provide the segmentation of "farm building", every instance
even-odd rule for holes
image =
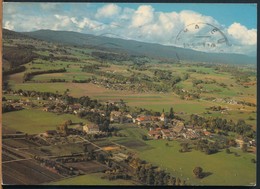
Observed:
[[[94,124],[87,124],[83,126],[83,131],[89,134],[95,134],[99,133],[99,129],[98,125]]]

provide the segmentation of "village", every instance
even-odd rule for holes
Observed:
[[[173,115],[178,115],[178,113],[172,111],[170,116],[163,112],[157,116],[140,113],[140,114],[128,112],[124,112],[126,105],[123,100],[111,100],[106,102],[105,108],[97,108],[95,103],[89,105],[77,103],[67,103],[61,95],[51,94],[46,97],[42,94],[36,94],[32,95],[28,98],[26,91],[4,91],[4,94],[18,96],[20,100],[6,100],[4,97],[3,101],[5,102],[3,107],[7,107],[11,111],[18,111],[24,109],[35,108],[44,111],[58,114],[73,114],[77,116],[81,116],[90,113],[95,113],[89,115],[98,115],[103,118],[108,117],[111,127],[114,123],[119,124],[131,124],[135,127],[145,128],[147,130],[147,134],[144,138],[157,140],[160,139],[171,140],[186,139],[188,140],[203,139],[223,138],[223,136],[219,136],[219,134],[210,132],[210,130],[200,126],[196,126],[190,123],[189,124],[179,117]],[[100,122],[91,122],[87,124],[81,123],[68,124],[71,131],[77,134],[86,134],[99,136],[108,136],[108,130],[100,129]],[[245,144],[248,146],[255,147],[255,139],[248,139],[244,140],[240,135],[238,138],[235,138],[236,146],[241,148]],[[57,130],[61,130],[58,126],[56,130],[46,131],[46,134],[55,133]],[[221,111],[226,110],[220,107],[211,107],[211,109],[220,109]],[[108,115],[108,105],[112,111]],[[183,114],[183,112],[179,112],[179,114]]]

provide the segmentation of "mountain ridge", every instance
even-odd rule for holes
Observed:
[[[173,46],[168,46],[155,43],[140,42],[135,40],[129,39],[114,38],[105,36],[98,36],[90,34],[86,34],[73,31],[57,31],[45,29],[43,30],[38,30],[30,32],[16,32],[16,33],[27,36],[33,38],[42,40],[50,42],[54,42],[66,45],[87,46],[91,46],[94,48],[107,48],[113,51],[122,50],[130,54],[144,55],[155,58],[168,58],[170,59],[181,60],[199,62],[216,63],[239,64],[256,64],[256,57],[252,57],[245,55],[241,54],[229,53],[213,53],[197,51],[191,49],[187,49]],[[8,31],[15,32],[10,30]]]

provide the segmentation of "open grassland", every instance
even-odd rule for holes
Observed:
[[[56,185],[96,185],[94,186],[101,185],[136,185],[138,184],[130,180],[121,180],[121,179],[109,181],[108,179],[101,179],[102,175],[103,176],[105,175],[102,173],[92,173],[94,174],[89,174],[75,177],[61,180],[56,182],[50,183],[47,184]]]
[[[160,167],[178,177],[187,181],[188,184],[195,185],[249,185],[256,182],[256,164],[251,163],[251,159],[257,157],[253,154],[249,153],[244,153],[239,149],[235,148],[231,148],[231,152],[236,152],[241,156],[237,157],[233,154],[228,154],[223,151],[210,155],[206,155],[199,151],[193,150],[190,152],[182,153],[178,152],[181,148],[179,142],[175,141],[153,140],[143,141],[141,136],[148,133],[145,129],[121,125],[117,125],[117,127],[122,129],[120,133],[124,134],[128,137],[112,137],[111,140],[128,147],[131,151],[135,152],[140,158]],[[196,179],[191,171],[197,166],[201,166],[208,176],[202,179]],[[130,146],[132,141],[136,142],[136,146]],[[170,145],[166,146],[166,141]],[[143,145],[138,146],[138,142]]]
[[[72,80],[84,80],[90,78],[92,77],[90,76],[94,76],[94,75],[90,73],[86,73],[80,72],[81,73],[70,72],[66,72],[64,73],[56,73],[50,74],[38,75],[34,77],[34,80],[43,82],[47,82],[51,80],[49,79],[63,79],[67,82],[72,82]]]
[[[153,147],[153,149],[139,152],[138,153],[141,159],[144,159],[161,167],[167,170],[173,174],[183,179],[187,180],[189,184],[196,185],[249,185],[256,182],[256,164],[251,163],[251,159],[256,157],[255,155],[247,153],[242,153],[240,149],[231,149],[232,152],[236,152],[241,156],[237,157],[232,154],[227,154],[223,151],[212,155],[206,155],[201,152],[193,150],[192,152],[180,153],[179,150],[181,148],[178,142],[173,141],[169,142],[169,146],[164,145],[167,142],[162,140],[158,141],[151,140],[146,142],[149,145]],[[210,175],[202,179],[198,179],[194,178],[192,171],[196,166],[201,166],[205,172]]]
[[[53,113],[41,111],[41,110],[30,109],[25,109],[23,110],[5,113],[1,116],[3,116],[3,122],[2,120],[3,127],[6,127],[20,131],[30,134],[36,134],[44,132],[47,130],[51,130],[56,129],[56,127],[67,120],[71,120],[76,123],[81,122],[86,123],[88,121],[79,118],[74,115],[68,114],[58,115]]]

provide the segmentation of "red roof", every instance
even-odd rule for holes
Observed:
[[[207,131],[204,131],[204,134],[207,135],[211,135],[211,133]]]
[[[150,133],[148,134],[152,135],[156,135],[160,134],[160,132],[153,130],[148,132]]]
[[[136,119],[138,121],[147,121],[151,120],[151,117],[147,116],[141,116]]]

